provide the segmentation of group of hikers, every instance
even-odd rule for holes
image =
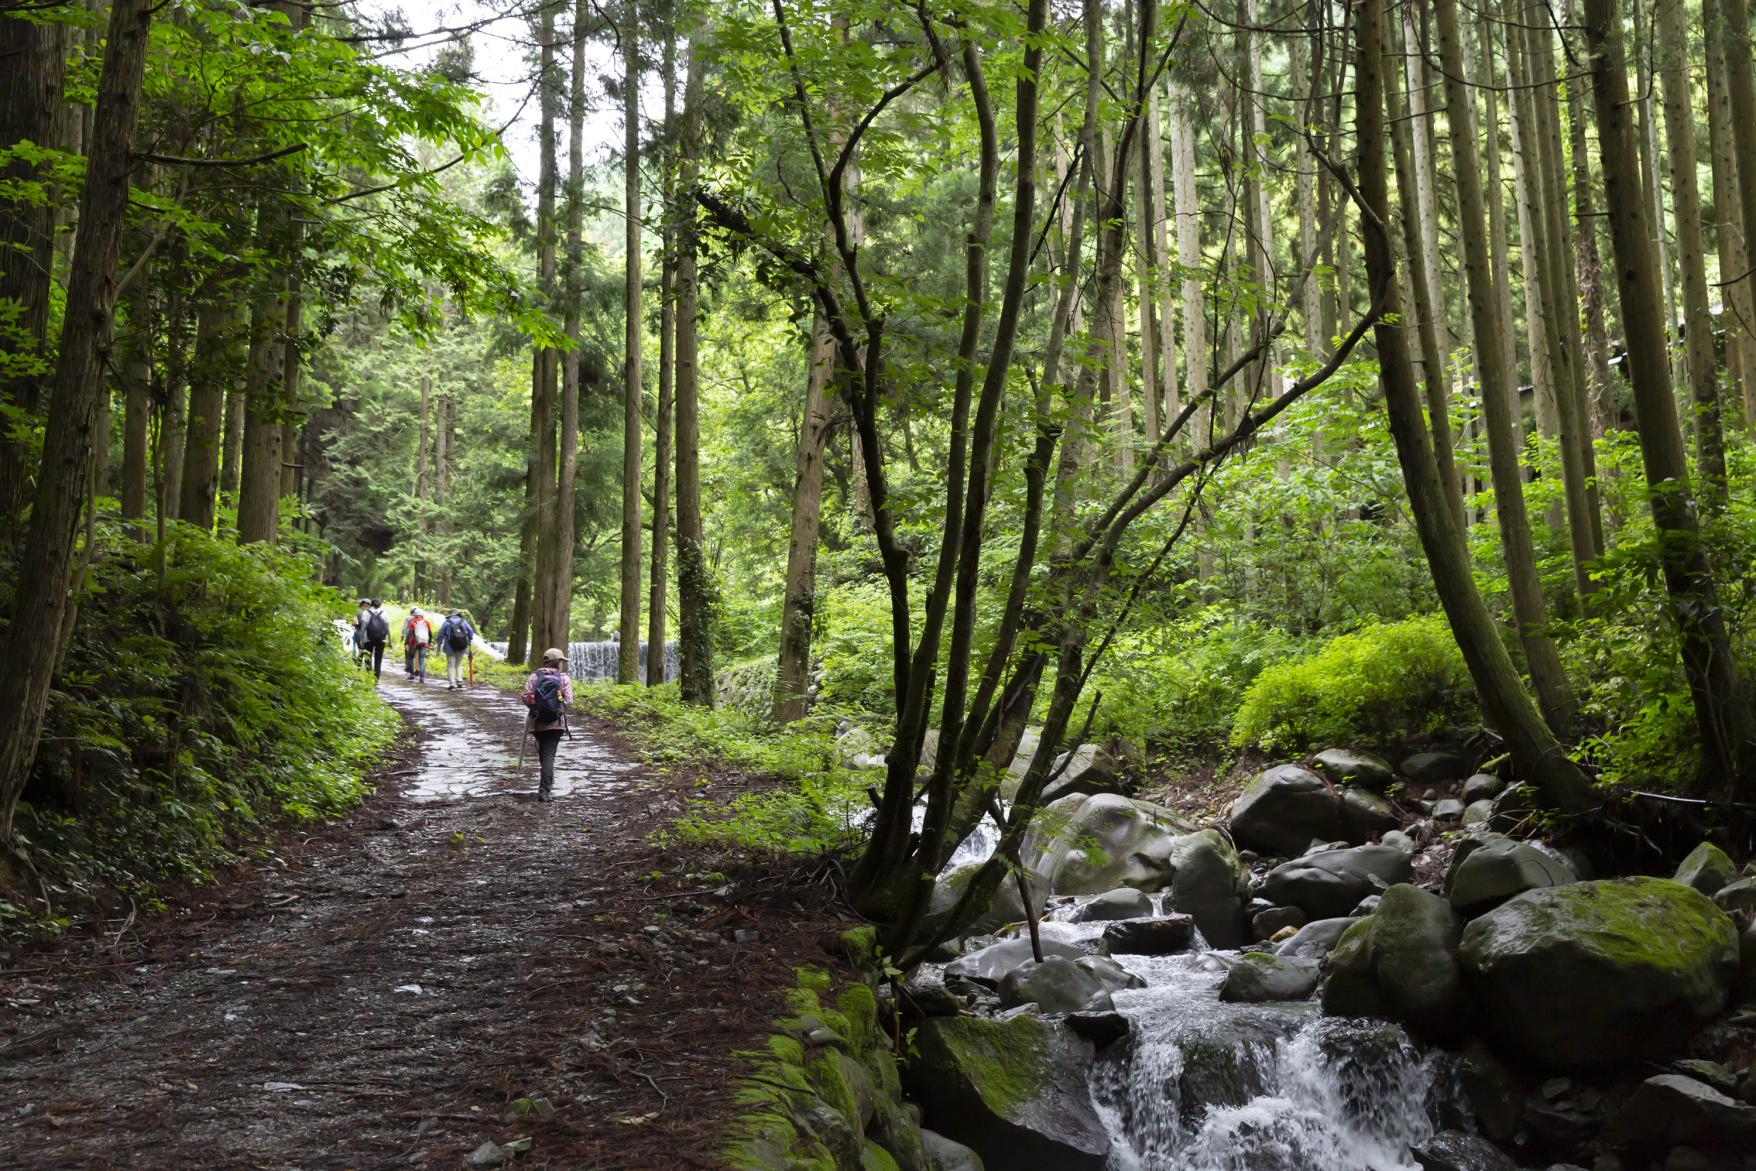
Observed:
[[[540,766],[539,801],[552,802],[556,760],[560,741],[570,734],[566,717],[574,698],[566,653],[558,647],[544,651],[542,666],[527,677],[520,697],[529,710],[524,733],[536,739]],[[408,679],[424,684],[427,652],[436,645],[446,656],[448,689],[464,688],[464,659],[470,652],[477,631],[459,610],[451,608],[436,630],[420,607],[413,607],[399,632]],[[353,637],[357,665],[372,671],[375,679],[380,679],[385,648],[391,643],[391,623],[378,599],[362,597],[355,617]]]
[[[477,634],[468,619],[457,609],[451,609],[436,631],[427,615],[418,607],[413,607],[403,625],[400,634],[407,678],[425,683],[427,654],[431,648],[438,647],[446,656],[448,689],[462,689],[465,685],[464,664]],[[390,638],[390,623],[379,600],[361,597],[353,629],[357,661],[362,668],[370,667],[376,679],[381,677],[383,655]]]

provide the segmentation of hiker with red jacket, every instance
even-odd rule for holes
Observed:
[[[414,607],[402,631],[405,659],[405,667],[409,679],[414,680],[418,676],[421,682],[425,683],[425,666],[427,650],[434,641],[433,629],[430,622],[419,608]]]
[[[527,726],[533,730],[539,747],[540,774],[539,801],[552,801],[555,763],[559,742],[568,733],[566,713],[573,700],[573,692],[567,670],[567,657],[560,648],[550,648],[543,654],[543,666],[527,678],[523,690],[523,701],[530,710]]]

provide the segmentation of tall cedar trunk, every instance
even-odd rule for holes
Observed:
[[[1511,26],[1506,29],[1507,69],[1511,92],[1508,96],[1514,188],[1527,352],[1533,392],[1533,415],[1538,433],[1553,438],[1558,432],[1554,372],[1550,360],[1549,331],[1536,204],[1541,200],[1540,177],[1527,160],[1527,147],[1534,150],[1534,136],[1528,133],[1532,118],[1529,86],[1524,83],[1522,40]],[[1521,13],[1514,1],[1507,9],[1508,20],[1515,24]],[[1552,517],[1556,523],[1564,523],[1559,504]]]
[[[280,413],[286,300],[286,278],[280,265],[271,265],[261,281],[252,309],[248,358],[245,375],[244,410],[238,494],[238,538],[241,543],[274,540],[280,481],[281,446]],[[286,215],[266,202],[259,212],[258,244],[268,256],[284,256]]]
[[[1447,350],[1442,334],[1444,325],[1438,266],[1436,231],[1431,171],[1427,150],[1429,122],[1425,101],[1417,106],[1411,101],[1423,82],[1412,29],[1406,20],[1393,16],[1405,42],[1401,77],[1388,77],[1386,94],[1401,211],[1400,220],[1407,255],[1426,409],[1435,459],[1459,531],[1466,526],[1461,479],[1456,466],[1446,382]],[[1412,98],[1406,107],[1401,99],[1404,91]]]
[[[427,537],[430,526],[430,456],[432,448],[432,379],[424,374],[419,380],[419,421],[416,460],[416,534],[412,592],[417,599],[428,597],[427,562],[429,548]]]
[[[564,648],[571,642],[580,418],[582,388],[581,313],[584,256],[583,249],[584,186],[583,140],[586,99],[585,34],[593,15],[588,0],[576,0],[570,65],[566,259],[564,281],[564,330],[572,345],[562,357],[561,399],[548,619],[552,641]]]
[[[1695,445],[1703,502],[1716,510],[1724,506],[1727,492],[1725,453],[1719,397],[1719,380],[1708,294],[1697,175],[1697,155],[1688,56],[1688,30],[1681,0],[1660,0],[1653,17],[1663,101],[1677,256],[1682,286],[1685,342],[1685,370],[1693,404]]]
[[[1723,54],[1726,32],[1720,0],[1703,0],[1702,9],[1706,41],[1707,110],[1710,135],[1716,246],[1720,279],[1732,281],[1724,291],[1727,385],[1730,400],[1741,405],[1746,426],[1756,422],[1756,298],[1752,297],[1752,279],[1734,279],[1750,270],[1740,184],[1742,170],[1755,164],[1740,161],[1733,119],[1731,91]]]
[[[663,187],[659,197],[665,210],[661,249],[658,397],[654,420],[655,438],[652,538],[650,561],[646,671],[648,685],[657,686],[665,681],[667,631],[668,557],[671,508],[670,492],[675,339],[674,236],[671,211],[676,202],[674,150],[667,150],[662,163]],[[670,20],[667,25],[661,70],[663,91],[665,136],[670,139],[675,125],[675,22]]]
[[[514,600],[508,635],[508,662],[524,663],[545,647],[533,639],[533,598],[536,573],[538,510],[538,486],[535,471],[535,446],[540,420],[535,419],[538,396],[535,392],[541,380],[541,369],[546,351],[535,348],[531,358],[533,401],[530,447],[526,454],[527,465],[524,480],[524,504],[520,525],[520,557],[514,589]]]
[[[1575,222],[1574,255],[1577,290],[1584,321],[1589,422],[1591,435],[1599,438],[1612,426],[1615,414],[1613,382],[1609,364],[1610,347],[1603,291],[1603,276],[1598,244],[1599,214],[1595,208],[1595,183],[1591,165],[1592,153],[1588,144],[1584,85],[1575,79],[1566,86]],[[1569,25],[1574,25],[1576,0],[1568,0],[1562,14]]]
[[[1181,285],[1185,371],[1184,385],[1189,396],[1198,396],[1208,388],[1208,343],[1202,282],[1196,274],[1201,272],[1200,211],[1196,189],[1193,98],[1185,87],[1177,85],[1171,105],[1172,161],[1178,264],[1184,275]],[[1203,408],[1194,420],[1196,437],[1202,437],[1207,429],[1204,423],[1210,408]]]
[[[1619,9],[1612,0],[1584,0],[1586,35],[1593,54],[1592,83],[1604,178],[1628,348],[1627,356],[1638,432],[1654,524],[1659,534],[1663,569],[1702,742],[1704,779],[1747,786],[1756,772],[1756,748],[1752,744],[1752,714],[1740,693],[1740,684],[1706,552],[1700,540],[1694,500],[1665,357],[1664,299],[1647,228],[1645,202],[1638,197],[1637,143],[1629,112],[1629,96]]]
[[[54,632],[63,630],[80,517],[94,467],[95,435],[111,352],[116,266],[129,192],[129,156],[138,117],[152,10],[151,0],[116,0],[111,6],[80,209],[80,231],[69,275],[60,342],[43,443],[43,455],[21,563],[32,570],[19,578],[7,636],[7,670],[0,678],[0,841],[12,842],[14,813],[34,762],[60,643]]]
[[[149,446],[151,400],[153,319],[148,271],[142,267],[127,298],[127,332],[120,372],[124,395],[123,457],[120,490],[120,509],[123,520],[142,520],[146,516],[149,472]],[[137,535],[144,536],[144,528],[136,528]]]
[[[1511,295],[1508,235],[1502,175],[1502,141],[1498,100],[1495,88],[1500,82],[1494,64],[1495,37],[1490,29],[1482,29],[1477,35],[1480,46],[1481,67],[1479,80],[1484,106],[1480,138],[1486,162],[1484,199],[1487,205],[1489,228],[1490,270],[1493,277],[1497,319],[1503,342],[1504,367],[1502,376],[1509,395],[1508,404],[1515,454],[1523,450],[1524,432],[1518,397],[1519,385],[1515,342],[1516,324]]]
[[[1575,702],[1556,648],[1546,632],[1548,617],[1535,558],[1523,492],[1519,455],[1522,446],[1516,419],[1516,387],[1512,379],[1508,329],[1494,278],[1484,215],[1482,181],[1476,154],[1478,142],[1471,94],[1465,80],[1464,49],[1457,16],[1457,0],[1436,0],[1435,12],[1445,98],[1450,124],[1457,193],[1458,222],[1471,323],[1475,344],[1496,511],[1519,638],[1545,721],[1558,736],[1567,733],[1575,714]]]
[[[9,377],[0,377],[0,402],[34,416],[41,408],[42,391],[50,365],[45,343],[49,315],[55,217],[54,202],[46,198],[40,204],[25,200],[0,202],[0,303],[18,306],[19,314],[8,333],[6,348],[19,359]],[[0,145],[10,146],[23,140],[49,147],[56,144],[56,111],[61,103],[64,62],[63,30],[54,22],[39,23],[20,15],[0,15]],[[31,484],[28,447],[13,440],[11,427],[0,428],[0,534],[9,546],[21,524]],[[20,159],[0,165],[0,181],[36,181],[37,167]]]
[[[639,681],[640,600],[642,559],[641,534],[642,465],[642,281],[641,180],[639,164],[639,85],[637,0],[625,0],[624,26],[621,37],[623,53],[625,224],[625,345],[623,399],[624,408],[620,569],[620,608],[617,683],[630,685]]]
[[[1746,263],[1730,272],[1722,271],[1722,280],[1748,273],[1738,282],[1745,335],[1756,342],[1756,316],[1751,315],[1752,304],[1756,302],[1756,275],[1750,272],[1756,261],[1756,160],[1756,77],[1753,71],[1748,0],[1716,0],[1719,19],[1708,22],[1710,62],[1723,68],[1724,83],[1730,109],[1730,128],[1737,161],[1738,210],[1741,214]],[[1746,369],[1746,403],[1755,392],[1756,373]],[[1756,356],[1756,344],[1746,349],[1746,354]]]
[[[676,464],[676,515],[681,698],[688,703],[711,708],[715,698],[711,635],[713,589],[705,554],[699,476],[697,216],[691,195],[697,183],[702,145],[703,60],[692,39],[687,55],[683,124],[681,136],[678,187],[686,196],[678,225],[676,275],[676,361],[674,399]]]
[[[1595,479],[1594,454],[1590,431],[1583,340],[1578,309],[1579,297],[1573,260],[1572,221],[1568,214],[1567,191],[1551,28],[1554,20],[1546,3],[1532,7],[1526,18],[1534,21],[1526,27],[1536,88],[1532,92],[1541,144],[1537,156],[1544,165],[1545,254],[1551,277],[1551,322],[1556,330],[1567,376],[1556,381],[1564,488],[1568,502],[1569,534],[1575,550],[1576,581],[1583,596],[1596,588],[1581,564],[1598,558],[1605,548]]]
[[[186,244],[179,239],[172,251],[166,319],[165,393],[159,419],[159,466],[156,500],[161,519],[177,518],[184,460],[190,362],[191,358],[189,346],[190,293],[186,286]]]
[[[1157,441],[1162,427],[1161,414],[1164,404],[1160,355],[1161,346],[1157,307],[1162,298],[1158,278],[1158,240],[1155,234],[1163,216],[1154,214],[1154,196],[1163,199],[1156,180],[1162,179],[1162,158],[1155,173],[1155,158],[1158,129],[1156,94],[1155,86],[1142,96],[1147,111],[1142,142],[1136,153],[1137,167],[1135,186],[1136,273],[1141,357],[1142,422],[1148,444]]]
[[[551,629],[558,563],[556,489],[558,462],[556,440],[561,354],[556,349],[539,348],[534,356],[531,401],[531,450],[527,499],[534,510],[529,611],[532,631],[527,660],[532,667],[540,664],[543,651],[563,640],[561,634]],[[557,283],[557,244],[556,207],[558,180],[556,123],[562,99],[561,82],[556,57],[558,0],[544,0],[539,21],[540,152],[537,221],[538,277],[546,306],[552,314],[561,298]]]
[[[1384,0],[1363,0],[1357,10],[1356,104],[1359,181],[1368,278],[1376,290],[1382,290],[1385,316],[1374,329],[1387,417],[1409,496],[1411,510],[1440,600],[1471,674],[1485,715],[1504,737],[1519,776],[1534,785],[1547,804],[1571,813],[1583,810],[1590,802],[1590,782],[1567,757],[1525,694],[1516,669],[1477,590],[1462,533],[1453,517],[1432,451],[1405,331],[1393,322],[1402,309],[1388,224],[1391,216],[1385,160],[1384,92]]]
[[[301,336],[303,325],[303,299],[301,282],[295,270],[289,277],[281,372],[281,395],[284,413],[281,431],[281,456],[278,495],[283,498],[298,496],[298,479],[301,468],[299,441],[305,412],[300,402],[300,392],[303,363]],[[292,242],[288,254],[296,260],[302,252],[303,223],[296,220],[292,226]]]
[[[238,360],[226,391],[220,476],[220,493],[235,505],[240,483],[246,408],[245,395],[241,388],[248,363],[248,344],[249,327],[247,313],[241,312],[239,319],[240,343]]]
[[[1257,0],[1240,0],[1239,11],[1247,26],[1242,36],[1244,42],[1243,77],[1246,83],[1237,96],[1242,108],[1241,135],[1246,171],[1244,194],[1247,206],[1246,222],[1250,245],[1248,266],[1262,291],[1260,301],[1252,315],[1249,343],[1254,344],[1267,333],[1272,314],[1268,306],[1275,299],[1276,275],[1273,260],[1273,220],[1266,183],[1272,165],[1261,142],[1267,135],[1262,65],[1256,37]],[[1246,402],[1258,396],[1277,397],[1280,391],[1280,372],[1272,342],[1249,374],[1235,413],[1241,416]]]
[[[241,332],[236,304],[217,283],[209,283],[198,310],[195,345],[189,373],[190,394],[178,512],[183,520],[204,531],[211,530],[215,521],[227,388],[236,371]]]

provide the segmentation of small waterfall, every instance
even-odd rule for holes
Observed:
[[[568,643],[569,673],[572,678],[581,682],[602,679],[615,679],[620,645],[618,639]],[[664,682],[675,680],[680,672],[680,653],[676,642],[670,640],[665,646]],[[639,654],[639,679],[642,684],[647,683],[646,658],[648,642],[641,640]],[[503,657],[506,653],[508,644],[504,642],[488,642],[488,646]]]
[[[1237,1004],[1219,1002],[1216,992],[1232,953],[1211,952],[1164,957],[1120,957],[1124,965],[1147,979],[1150,987],[1115,994],[1116,1005],[1132,1022],[1131,1036],[1102,1054],[1093,1077],[1092,1100],[1116,1139],[1109,1162],[1110,1171],[1416,1171],[1408,1147],[1430,1139],[1451,1096],[1452,1077],[1444,1058],[1423,1054],[1398,1027],[1380,1022],[1321,1017],[1313,1002]]]

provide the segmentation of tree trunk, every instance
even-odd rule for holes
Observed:
[[[678,225],[676,281],[676,365],[675,378],[676,508],[681,699],[688,703],[712,708],[715,696],[711,637],[713,586],[705,555],[699,480],[698,343],[698,299],[696,249],[697,210],[690,200]],[[687,58],[678,188],[686,194],[695,191],[702,148],[703,60],[692,41]]]
[[[0,304],[18,305],[19,315],[9,328],[5,348],[11,352],[10,376],[0,378],[0,402],[35,417],[52,362],[45,346],[51,299],[55,213],[53,200],[35,203],[27,199],[0,202]],[[61,102],[64,67],[64,33],[58,24],[27,19],[22,15],[0,16],[0,146],[26,141],[45,146],[56,145],[56,113]],[[0,536],[8,546],[20,529],[30,492],[29,450],[13,438],[12,427],[0,427]],[[0,165],[0,182],[42,182],[35,165],[18,159]]]
[[[1706,42],[1707,109],[1710,139],[1716,247],[1720,279],[1731,283],[1723,288],[1725,346],[1729,401],[1740,404],[1746,426],[1756,422],[1756,300],[1752,296],[1752,280],[1736,278],[1750,269],[1745,220],[1741,203],[1741,170],[1752,164],[1741,163],[1733,119],[1732,97],[1724,55],[1726,31],[1720,0],[1703,0],[1702,11]]]
[[[1627,356],[1638,432],[1655,528],[1658,532],[1663,569],[1702,742],[1704,779],[1743,787],[1756,769],[1750,708],[1745,703],[1708,560],[1700,538],[1685,454],[1665,359],[1664,300],[1646,222],[1646,205],[1639,196],[1636,135],[1629,116],[1629,98],[1620,14],[1613,0],[1584,0],[1586,35],[1594,56],[1592,82],[1604,178],[1627,341]]]
[[[179,239],[172,253],[170,287],[166,318],[165,394],[159,421],[159,478],[156,488],[156,505],[163,520],[177,517],[184,462],[190,365],[189,336],[190,294],[186,286],[186,245]]]
[[[625,218],[625,345],[623,403],[624,408],[620,569],[620,608],[617,683],[632,684],[639,682],[640,596],[642,559],[641,536],[642,467],[642,277],[641,185],[639,149],[639,85],[637,0],[627,0],[622,33],[623,67]]]
[[[1401,309],[1389,223],[1388,178],[1385,165],[1383,0],[1362,0],[1357,12],[1356,102],[1360,192],[1368,277],[1392,320],[1379,322],[1375,330],[1386,411],[1410,499],[1411,510],[1441,602],[1477,688],[1485,716],[1505,738],[1518,775],[1535,786],[1546,803],[1567,812],[1581,812],[1590,802],[1590,781],[1566,756],[1524,693],[1517,672],[1475,585],[1462,532],[1456,525],[1432,451],[1405,331],[1393,322]]]
[[[1600,438],[1612,425],[1615,414],[1612,377],[1609,365],[1610,348],[1603,293],[1603,275],[1597,239],[1598,213],[1595,209],[1595,184],[1591,166],[1592,153],[1587,138],[1584,85],[1574,82],[1567,85],[1567,101],[1575,222],[1574,252],[1576,279],[1585,326],[1585,348],[1590,435]],[[1568,0],[1562,16],[1570,26],[1576,24],[1573,0]]]
[[[1713,327],[1709,306],[1698,185],[1694,113],[1687,49],[1689,42],[1682,0],[1660,0],[1654,14],[1655,43],[1662,91],[1678,264],[1682,283],[1685,343],[1685,371],[1693,405],[1695,446],[1703,502],[1716,511],[1726,505],[1726,463],[1719,397],[1719,381]]]
[[[1516,322],[1511,295],[1509,252],[1502,174],[1502,139],[1496,87],[1500,81],[1494,63],[1495,36],[1490,28],[1478,31],[1481,63],[1479,81],[1484,104],[1484,115],[1480,123],[1480,139],[1486,162],[1486,188],[1483,194],[1488,213],[1490,270],[1494,284],[1497,323],[1501,333],[1504,367],[1502,378],[1508,390],[1508,406],[1515,452],[1523,451],[1524,431],[1519,401],[1519,385],[1515,344]]]
[[[558,350],[542,348],[535,353],[532,366],[530,491],[526,494],[534,510],[533,559],[528,610],[532,629],[527,661],[533,667],[540,665],[543,651],[564,641],[564,636],[552,628],[559,573],[557,486],[558,471],[557,430],[562,356]],[[556,203],[559,181],[555,127],[562,100],[562,81],[556,61],[558,0],[544,0],[539,16],[540,150],[537,219],[538,282],[550,313],[561,307],[565,319],[566,312],[557,283],[557,240]]]
[[[572,637],[571,605],[574,581],[580,417],[582,389],[581,316],[584,259],[583,254],[584,181],[583,144],[586,97],[585,31],[593,15],[587,0],[575,0],[569,90],[569,127],[564,331],[574,344],[562,357],[561,417],[559,425],[553,560],[551,568],[549,625],[554,641],[565,650]]]
[[[110,10],[102,68],[98,78],[93,138],[86,159],[86,181],[80,204],[81,228],[71,267],[41,465],[21,564],[31,569],[19,578],[7,637],[7,671],[0,678],[0,841],[14,841],[13,816],[34,762],[60,643],[80,518],[94,466],[95,434],[111,351],[116,268],[121,232],[128,202],[130,153],[138,116],[153,4],[146,0],[115,0]]]
[[[223,433],[220,479],[220,493],[235,505],[240,488],[244,441],[245,417],[247,409],[245,393],[240,389],[248,363],[248,347],[247,342],[249,327],[245,318],[240,314],[241,347],[238,361],[232,371],[225,394],[225,417]]]
[[[148,272],[144,268],[137,275],[128,299],[127,339],[120,371],[124,394],[123,459],[120,492],[120,511],[123,519],[141,521],[146,515],[148,497],[151,400],[153,319]],[[145,526],[136,526],[136,536],[145,537]]]
[[[227,389],[238,363],[241,334],[236,305],[218,286],[210,285],[197,312],[195,348],[190,368],[189,407],[178,511],[181,518],[202,531],[211,531],[215,522]]]
[[[1184,274],[1181,284],[1185,373],[1184,384],[1189,395],[1199,395],[1208,388],[1208,346],[1203,286],[1197,275],[1203,265],[1200,240],[1200,210],[1196,189],[1194,130],[1191,95],[1180,85],[1175,89],[1170,112],[1173,180],[1177,244],[1177,261]],[[1200,425],[1207,413],[1206,407],[1196,419],[1198,437],[1207,429]]]
[[[669,534],[671,519],[672,423],[674,380],[675,302],[674,241],[672,209],[676,206],[675,151],[669,148],[662,153],[660,202],[664,212],[661,247],[658,394],[654,420],[655,441],[646,659],[646,684],[655,687],[665,682],[667,619]],[[664,111],[662,127],[668,140],[675,131],[675,22],[668,21],[661,65]]]
[[[238,538],[241,543],[272,542],[276,534],[281,460],[280,410],[284,351],[286,277],[266,274],[253,306],[244,395],[245,402],[238,497]],[[258,240],[269,256],[284,256],[284,243],[279,237],[285,229],[284,217],[267,207],[260,210]],[[278,266],[270,266],[270,274],[279,274]]]
[[[1559,655],[1547,632],[1548,617],[1535,558],[1523,493],[1519,454],[1522,446],[1516,419],[1516,388],[1510,376],[1509,335],[1493,273],[1489,242],[1483,215],[1484,194],[1476,154],[1478,141],[1470,91],[1465,78],[1464,49],[1455,0],[1435,0],[1435,13],[1457,188],[1458,227],[1463,253],[1467,297],[1476,352],[1496,511],[1518,633],[1543,717],[1556,735],[1564,735],[1571,726],[1576,708]]]
[[[1512,91],[1508,100],[1514,180],[1514,194],[1519,242],[1519,261],[1525,314],[1526,340],[1533,391],[1533,413],[1538,433],[1553,438],[1559,430],[1555,383],[1556,375],[1550,358],[1549,323],[1543,288],[1545,280],[1536,207],[1541,201],[1540,175],[1527,154],[1534,149],[1530,95],[1523,66],[1522,39],[1511,26],[1506,31],[1508,78]],[[1515,2],[1507,7],[1507,18],[1515,25],[1522,15]],[[1557,509],[1554,520],[1563,520]]]
[[[1729,128],[1737,159],[1738,210],[1741,215],[1746,263],[1730,272],[1722,271],[1721,280],[1745,276],[1736,282],[1741,307],[1743,332],[1750,343],[1744,352],[1756,360],[1756,317],[1750,310],[1756,302],[1756,275],[1749,272],[1756,258],[1756,174],[1756,78],[1753,73],[1749,10],[1746,0],[1710,0],[1717,5],[1717,20],[1708,20],[1704,4],[1704,20],[1708,30],[1710,66],[1721,65],[1730,112]],[[1756,392],[1756,372],[1746,368],[1746,404]],[[1751,410],[1750,418],[1756,419],[1756,410]]]
[[[412,592],[417,599],[427,597],[427,567],[430,506],[430,458],[432,447],[432,381],[430,376],[422,375],[419,385],[419,422],[416,461],[416,534]]]

